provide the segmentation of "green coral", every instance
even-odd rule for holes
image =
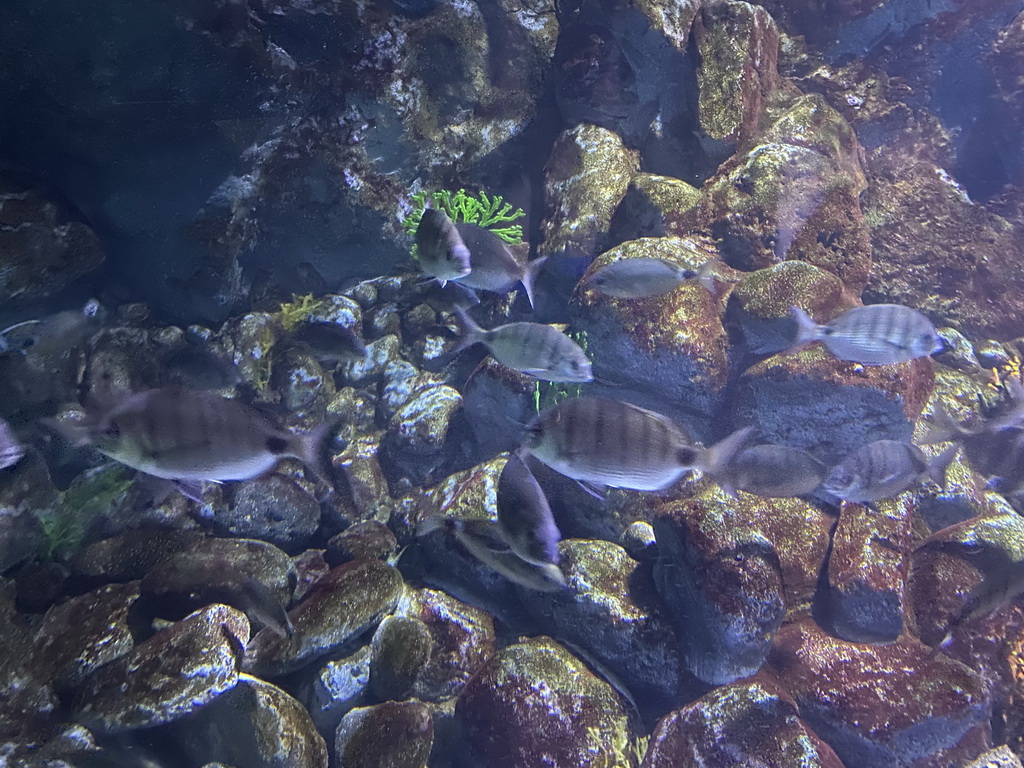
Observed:
[[[46,560],[67,559],[80,547],[86,531],[86,526],[93,517],[107,510],[133,484],[134,474],[121,465],[113,464],[88,471],[81,480],[66,491],[55,508],[36,512],[45,537],[41,555]]]
[[[502,196],[488,196],[486,192],[480,191],[476,197],[467,195],[464,189],[460,189],[455,193],[445,190],[439,190],[432,193],[421,191],[411,197],[412,210],[403,220],[402,225],[408,233],[414,236],[427,205],[428,195],[432,207],[442,210],[456,223],[471,223],[488,229],[504,241],[514,245],[522,244],[523,230],[521,225],[510,223],[526,215],[521,208],[514,209],[510,203],[505,202]],[[417,257],[415,244],[413,250],[413,258]]]

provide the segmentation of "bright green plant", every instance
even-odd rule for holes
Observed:
[[[504,241],[516,245],[522,242],[523,234],[522,225],[510,223],[526,215],[521,208],[515,209],[500,196],[489,196],[481,190],[476,197],[467,195],[463,188],[454,193],[447,190],[439,190],[432,193],[421,191],[411,197],[412,210],[403,220],[403,226],[410,235],[415,235],[429,198],[433,207],[444,211],[455,223],[471,223],[488,229]],[[417,256],[415,244],[413,250],[413,258]]]
[[[46,560],[70,558],[80,547],[88,524],[92,518],[108,509],[133,483],[135,474],[118,464],[110,464],[91,470],[78,482],[67,490],[54,508],[35,512],[45,535],[41,555]]]

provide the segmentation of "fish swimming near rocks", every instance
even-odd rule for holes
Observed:
[[[66,355],[69,350],[79,347],[102,328],[107,313],[97,300],[91,298],[81,309],[61,311],[40,320],[28,320],[14,325],[0,331],[0,354],[18,354],[31,358],[44,358],[55,355]]]
[[[17,439],[12,429],[8,423],[0,418],[0,469],[4,469],[18,463],[23,457],[25,453],[24,448]]]
[[[875,304],[850,309],[824,325],[818,325],[799,307],[790,308],[798,325],[798,332],[793,348],[815,341],[822,341],[831,354],[840,359],[865,365],[885,365],[904,362],[917,358],[931,355],[944,349],[944,344],[930,320],[918,311],[906,306],[891,304]]]
[[[184,483],[237,481],[251,479],[270,473],[283,458],[297,458],[329,485],[330,471],[320,452],[330,431],[330,424],[325,424],[309,433],[295,434],[279,427],[254,407],[209,392],[167,388],[131,394],[103,412],[90,414],[81,422],[44,419],[43,423],[59,432],[76,445],[92,445],[104,455],[151,476]]]
[[[470,252],[455,225],[444,211],[434,208],[426,208],[423,213],[415,235],[419,266],[424,273],[436,279],[443,288],[447,281],[465,277],[471,273]]]
[[[336,363],[348,359],[365,357],[367,353],[365,342],[361,339],[354,327],[334,323],[312,322],[304,322],[295,329],[294,336],[297,342],[307,345],[319,362]]]
[[[497,520],[503,538],[514,552],[525,561],[541,566],[560,563],[558,546],[561,536],[546,496],[527,465],[519,455],[513,453],[506,463],[500,476],[497,492]]]
[[[462,341],[451,354],[455,355],[478,342],[484,344],[499,363],[539,379],[556,382],[582,383],[593,381],[592,366],[584,351],[570,338],[551,326],[539,323],[519,322],[502,325],[490,330],[483,329],[461,308],[456,307],[455,312],[466,331]]]
[[[717,483],[730,495],[735,496],[737,490],[768,498],[784,498],[802,496],[812,493],[823,481],[827,472],[825,465],[807,451],[791,447],[771,444],[762,444],[739,450],[709,477]]]
[[[561,402],[542,412],[530,423],[523,448],[555,471],[592,488],[611,487],[650,491],[660,490],[672,485],[691,469],[698,469],[713,475],[746,440],[748,434],[741,430],[708,449],[697,446],[683,427],[664,415],[621,401],[600,397],[583,397]]]
[[[867,444],[856,450],[833,468],[821,486],[823,490],[840,499],[856,503],[868,503],[894,497],[926,479],[931,479],[944,488],[946,469],[959,450],[958,446],[953,446],[931,460],[916,446],[910,443],[890,440],[879,440]]]
[[[660,259],[652,258],[621,259],[598,269],[584,279],[584,284],[592,287],[601,293],[614,298],[633,299],[664,295],[689,282],[695,281],[711,292],[715,287],[714,264],[709,260],[694,270]]]
[[[486,228],[471,223],[456,223],[455,227],[470,255],[470,272],[463,276],[450,278],[466,287],[500,293],[508,293],[518,285],[522,286],[531,306],[534,306],[534,286],[537,276],[548,257],[541,257],[529,262],[520,262],[502,239]]]

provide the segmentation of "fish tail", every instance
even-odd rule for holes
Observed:
[[[956,439],[962,432],[960,425],[955,421],[942,404],[938,403],[935,407],[933,417],[926,425],[926,432],[918,442],[923,445],[928,445],[945,442]]]
[[[711,293],[715,293],[716,284],[715,265],[713,259],[708,259],[696,269],[696,281],[703,287]]]
[[[489,332],[477,324],[462,307],[454,306],[454,312],[463,328],[463,335],[454,349],[446,355],[446,359],[452,358],[471,346],[477,343],[486,342],[487,338]]]
[[[712,477],[721,472],[726,467],[755,432],[755,427],[746,427],[736,431],[709,448],[705,449],[698,463],[698,468]]]
[[[946,475],[948,467],[957,454],[960,448],[959,444],[956,444],[946,449],[930,461],[928,467],[928,476],[945,490],[946,484]]]
[[[817,324],[805,311],[798,307],[792,305],[791,312],[798,325],[798,330],[796,338],[792,346],[795,347],[821,339],[823,336],[822,327]]]
[[[529,263],[521,280],[522,285],[532,308],[534,305],[534,287],[537,276],[543,267],[549,256],[542,256]]]
[[[328,444],[334,437],[340,421],[335,419],[323,423],[306,433],[298,435],[294,453],[314,474],[315,476],[329,487],[334,489],[333,474],[333,466],[327,452]]]

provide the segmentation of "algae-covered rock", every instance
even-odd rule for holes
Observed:
[[[303,679],[299,686],[298,697],[309,713],[321,734],[333,734],[342,717],[354,707],[366,705],[369,695],[370,661],[370,648],[368,644],[347,657],[326,662]]]
[[[167,723],[190,714],[237,684],[238,671],[249,637],[249,624],[244,614],[227,606],[214,604],[161,631],[123,656],[101,667],[84,681],[78,693],[77,717],[82,722],[102,732],[115,733]]]
[[[801,719],[795,701],[777,685],[766,681],[756,680],[731,684],[714,690],[682,708],[667,715],[660,721],[651,736],[641,768],[674,768],[685,765],[741,765],[800,766],[804,768],[845,768],[832,749]]]
[[[647,237],[686,236],[695,227],[696,217],[694,211],[701,198],[700,190],[680,179],[648,173],[637,173],[629,184],[626,193],[617,207],[611,225],[610,242],[614,244]]]
[[[392,417],[389,423],[387,437],[395,450],[418,455],[437,453],[443,448],[453,414],[462,407],[462,395],[451,386],[442,384],[422,389],[411,397]]]
[[[344,475],[355,519],[362,520],[374,519],[379,521],[386,520],[392,507],[388,484],[383,472],[379,458],[380,448],[379,437],[373,433],[360,435],[349,441],[344,450],[332,458],[332,464]]]
[[[288,612],[295,630],[292,638],[284,638],[265,629],[256,634],[248,648],[243,668],[248,672],[264,676],[277,676],[299,669],[315,659],[343,648],[346,642],[374,625],[395,607],[403,589],[402,578],[394,568],[377,560],[359,560],[334,568],[319,582],[300,604]]]
[[[174,731],[182,750],[193,757],[197,764],[210,760],[230,765],[264,768],[328,768],[328,751],[324,738],[318,733],[310,716],[300,704],[283,690],[267,682],[242,674],[232,689],[201,709],[193,716],[178,723]]]
[[[372,693],[380,700],[399,700],[407,697],[412,690],[420,673],[430,659],[433,643],[433,639],[427,626],[419,619],[397,616],[385,617],[378,627],[371,644],[370,683]]]
[[[37,731],[45,727],[59,705],[58,700],[48,680],[49,666],[44,657],[36,658],[33,640],[28,631],[22,626],[15,609],[12,591],[6,582],[0,582],[0,643],[4,650],[0,657],[0,738],[6,739],[34,738]]]
[[[586,334],[586,350],[593,363],[595,376],[623,385],[639,394],[640,404],[673,416],[686,415],[700,436],[708,434],[708,422],[694,423],[693,418],[709,417],[719,406],[728,375],[727,355],[728,339],[722,324],[720,301],[699,283],[689,282],[664,295],[632,300],[610,298],[587,286],[585,275],[570,306],[573,329]],[[620,260],[638,258],[658,258],[692,270],[715,257],[714,245],[705,238],[643,238],[628,242],[600,255],[590,266],[588,273]],[[622,398],[621,392],[616,388],[610,396]]]
[[[429,706],[417,701],[390,701],[368,707],[355,709],[345,715],[337,729],[334,745],[334,757],[338,765],[347,768],[378,768],[383,765],[392,768],[425,768],[433,744],[434,732],[433,716]]]
[[[506,647],[493,656],[473,678],[458,699],[455,712],[462,734],[462,747],[470,764],[504,768],[549,764],[582,768],[612,765],[634,768],[637,764],[635,738],[622,703],[615,691],[560,645],[548,638],[539,637]]]
[[[400,350],[401,341],[397,335],[388,334],[366,345],[366,354],[361,357],[357,356],[341,361],[337,369],[336,373],[344,383],[355,386],[361,386],[379,380],[382,376],[388,364],[398,359]]]
[[[214,508],[213,522],[224,534],[264,540],[288,551],[299,551],[307,545],[319,526],[321,515],[319,501],[294,480],[280,474],[274,474],[264,478],[258,478],[239,485],[230,506]]]
[[[544,184],[547,214],[542,227],[543,235],[542,254],[568,250],[590,254],[605,248],[612,217],[639,165],[637,153],[626,148],[619,137],[609,130],[592,125],[582,124],[561,134],[554,144],[546,167]]]
[[[568,589],[551,593],[523,590],[522,597],[543,632],[580,648],[614,673],[630,691],[644,711],[662,711],[676,700],[681,678],[678,638],[666,617],[648,570],[640,567],[622,548],[611,542],[592,540],[563,540],[560,546],[560,566],[566,578]]]
[[[373,559],[388,560],[397,550],[397,542],[394,535],[387,526],[376,520],[355,523],[329,540],[325,556],[328,563],[334,567],[353,560],[364,559]]]
[[[282,354],[274,368],[270,383],[281,395],[283,403],[289,411],[301,414],[312,414],[322,418],[327,403],[334,394],[333,380],[324,370],[313,353],[301,349],[293,348]]]
[[[77,553],[71,564],[73,572],[86,579],[101,581],[128,581],[141,579],[152,568],[178,553],[186,551],[202,543],[206,538],[203,534],[192,531],[138,529],[90,544]]]

